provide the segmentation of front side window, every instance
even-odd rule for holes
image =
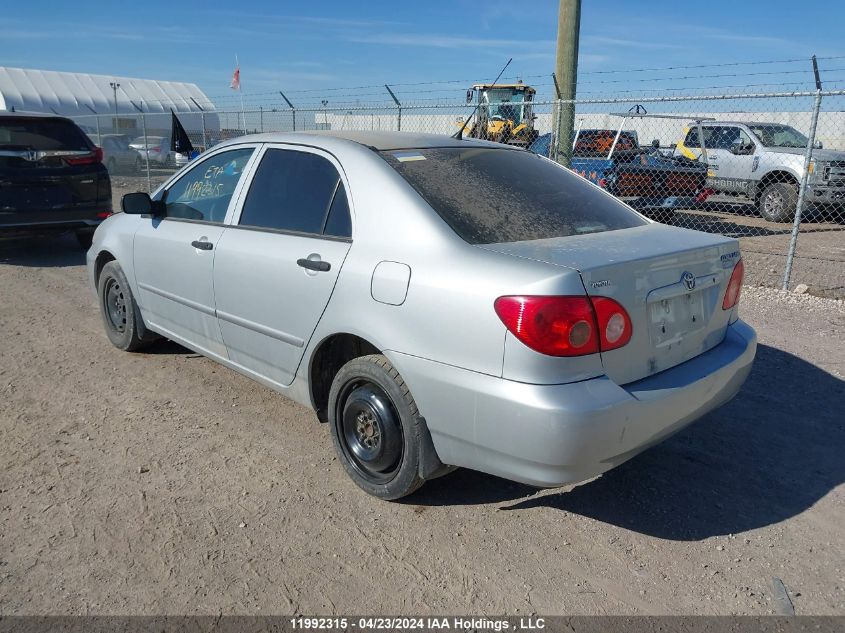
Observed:
[[[594,233],[641,226],[648,223],[625,205],[579,176],[553,162],[531,153],[517,150],[467,147],[463,148],[433,148],[399,151],[382,151],[381,155],[421,196],[461,238],[471,244],[499,243],[552,238],[579,234]]]
[[[224,221],[231,198],[240,179],[243,171],[253,152],[254,148],[243,148],[223,152],[200,163],[190,170],[165,192],[166,217],[220,223]]]
[[[243,226],[317,235],[327,234],[342,237],[349,237],[351,233],[346,195],[338,171],[330,161],[314,153],[281,149],[268,149],[261,161],[252,180],[241,214],[239,224]]]

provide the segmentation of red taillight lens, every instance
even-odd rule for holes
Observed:
[[[724,296],[722,308],[726,310],[733,308],[739,302],[742,284],[744,276],[744,264],[741,258],[735,266],[732,273]]]
[[[161,148],[159,147],[154,147],[149,150],[155,153],[159,153],[161,152]]]
[[[715,190],[711,188],[705,188],[700,191],[696,197],[696,201],[700,203],[705,201],[711,196],[715,194]]]
[[[535,351],[552,356],[577,356],[612,350],[624,346],[630,341],[633,331],[631,320],[625,309],[615,300],[605,297],[567,296],[505,296],[497,299],[494,305],[496,312],[508,329],[523,343]]]
[[[62,159],[69,165],[73,166],[91,164],[102,162],[103,154],[103,150],[97,146],[94,151],[88,154],[82,154],[62,156]]]
[[[598,325],[601,351],[607,351],[624,346],[630,341],[633,331],[631,320],[625,309],[615,300],[605,297],[592,297],[591,300],[596,313],[596,318]]]
[[[98,212],[95,216],[99,219],[105,219],[111,216],[114,213],[111,211],[104,211],[102,212]]]
[[[578,356],[599,352],[599,341],[596,330],[595,314],[588,298],[584,296],[505,296],[497,299],[494,305],[496,312],[508,329],[524,344],[538,352],[553,356]]]

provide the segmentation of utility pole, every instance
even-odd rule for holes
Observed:
[[[118,113],[117,96],[117,91],[120,86],[120,84],[116,82],[110,82],[110,85],[113,90],[114,98],[114,111],[115,117],[113,125],[113,132],[118,132],[118,122],[117,117]]]
[[[560,99],[564,100],[560,105],[560,114],[558,118],[556,136],[556,146],[553,157],[566,167],[570,167],[571,151],[571,142],[574,126],[575,106],[572,102],[576,96],[576,91],[580,22],[581,0],[559,0],[559,7],[556,62],[556,77],[560,87]]]

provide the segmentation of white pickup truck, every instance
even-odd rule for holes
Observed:
[[[771,222],[786,222],[794,218],[797,204],[799,183],[803,175],[807,137],[788,125],[769,123],[718,121],[702,121],[685,128],[683,139],[676,146],[674,154],[700,160],[702,152],[699,136],[699,125],[702,131],[708,168],[707,185],[717,193],[744,196],[755,203],[762,217]],[[818,144],[810,164],[808,186],[805,203],[813,207],[845,207],[845,152],[825,150]]]

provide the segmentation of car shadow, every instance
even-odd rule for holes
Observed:
[[[672,438],[598,478],[565,492],[542,491],[477,473],[460,471],[429,483],[407,501],[419,505],[455,505],[514,502],[499,508],[504,511],[543,508],[569,512],[650,536],[670,540],[689,541],[742,532],[781,522],[805,511],[845,480],[845,420],[841,415],[845,404],[845,381],[796,356],[769,346],[759,345],[756,363],[747,383],[735,399]]]
[[[86,251],[80,246],[73,234],[68,233],[63,234],[13,238],[0,238],[0,264],[6,264],[30,267],[65,267],[85,265]]]

